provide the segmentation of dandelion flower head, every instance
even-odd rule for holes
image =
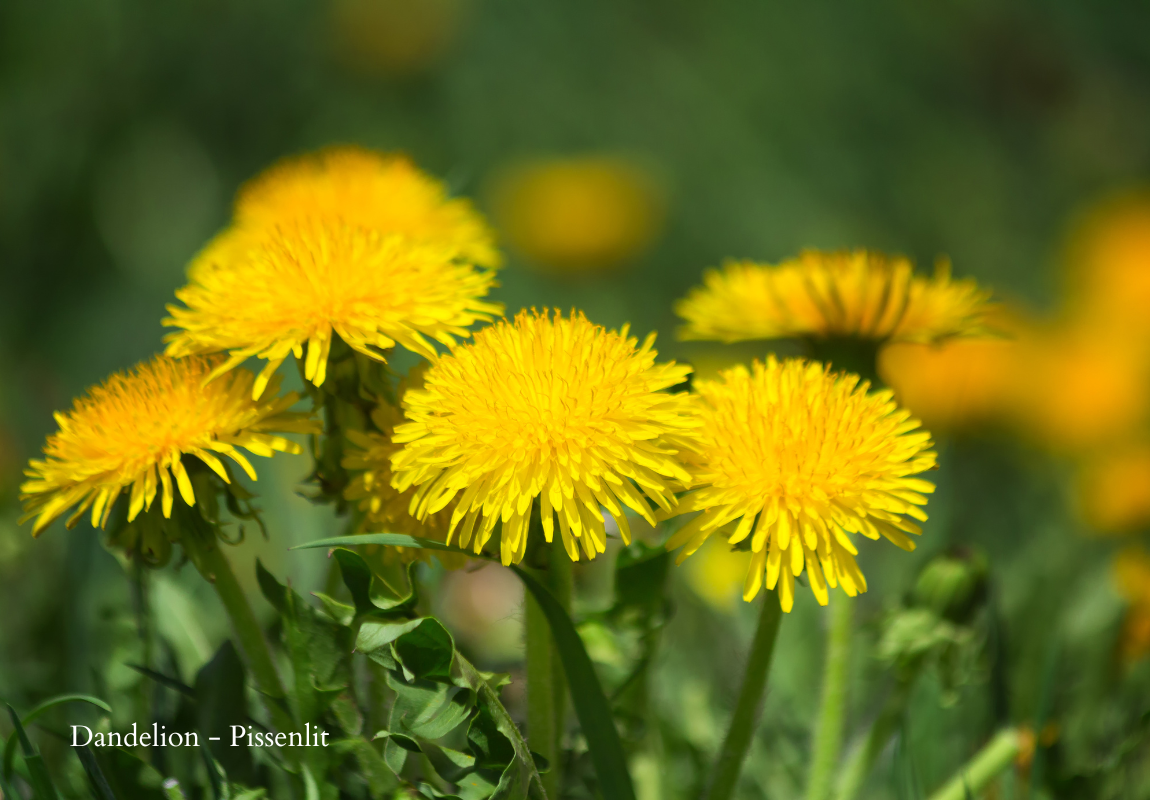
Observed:
[[[956,336],[984,335],[989,332],[985,323],[989,294],[971,280],[951,280],[948,263],[940,263],[932,279],[915,274],[909,260],[863,250],[848,252],[805,251],[797,258],[775,266],[750,262],[729,262],[722,271],[710,270],[704,277],[704,286],[695,288],[676,305],[676,312],[688,323],[680,329],[681,339],[733,341],[795,337],[854,337],[867,339],[930,342]]]
[[[485,267],[498,267],[502,258],[495,246],[493,232],[468,200],[448,197],[444,185],[420,170],[403,154],[385,154],[354,146],[339,146],[284,160],[239,189],[234,208],[235,223],[230,234],[241,239],[244,232],[320,218],[328,223],[375,230],[385,234],[398,234],[411,241],[437,244],[448,248],[457,259]]]
[[[854,559],[857,553],[852,533],[876,539],[884,537],[907,551],[915,548],[908,535],[922,532],[914,521],[927,519],[922,507],[934,485],[915,476],[936,466],[930,436],[908,412],[897,407],[890,391],[871,392],[855,375],[832,373],[820,364],[797,359],[771,359],[726,370],[718,380],[696,382],[702,420],[698,453],[691,464],[695,489],[681,499],[676,513],[701,512],[668,540],[669,549],[686,545],[678,558],[681,562],[720,530],[732,545],[748,541],[751,554],[743,588],[744,600],[754,599],[765,579],[768,590],[778,587],[781,606],[788,611],[793,607],[795,578],[806,568],[811,588],[821,605],[828,603],[828,587],[840,586],[851,597],[868,587]]]
[[[501,321],[476,333],[474,343],[461,345],[427,369],[424,389],[408,391],[403,402],[408,422],[396,427],[394,441],[406,446],[391,459],[398,491],[418,486],[411,504],[412,514],[421,519],[440,510],[458,496],[450,524],[462,547],[482,548],[501,522],[501,557],[505,565],[523,559],[534,498],[538,498],[544,535],[551,542],[557,515],[563,544],[572,561],[579,558],[578,544],[589,559],[606,550],[602,507],[614,518],[624,539],[630,541],[625,506],[654,524],[651,502],[668,512],[675,504],[674,494],[689,478],[677,455],[689,445],[694,427],[693,397],[662,391],[683,382],[691,367],[669,363],[657,364],[652,334],[640,346],[625,327],[617,333],[592,324],[581,314],[521,312],[513,322]]]
[[[93,525],[104,526],[119,494],[128,491],[128,521],[150,507],[159,494],[164,517],[170,517],[174,499],[173,480],[185,504],[195,505],[193,487],[181,458],[188,455],[198,458],[227,482],[231,479],[220,457],[232,459],[255,481],[257,474],[240,448],[259,456],[271,456],[275,452],[300,452],[299,445],[277,433],[318,433],[315,421],[305,414],[287,411],[298,399],[297,394],[272,395],[255,402],[251,397],[252,373],[238,369],[223,378],[204,383],[221,359],[194,357],[178,360],[159,355],[127,372],[117,373],[76,400],[72,409],[55,415],[59,430],[47,438],[43,460],[31,460],[21,492],[27,519],[35,518],[34,536],[74,506],[80,505],[68,520],[70,527],[91,507]]]
[[[164,325],[180,329],[166,336],[168,356],[227,351],[230,357],[217,368],[221,373],[254,356],[268,361],[252,388],[257,398],[281,362],[291,354],[303,359],[306,345],[305,377],[317,385],[323,384],[333,334],[362,354],[381,361],[396,343],[427,357],[435,357],[434,341],[447,345],[469,334],[468,326],[499,314],[502,307],[482,300],[495,282],[493,272],[473,266],[498,261],[485,225],[464,201],[443,199],[443,189],[403,159],[343,148],[283,163],[239,192],[235,224],[202,252],[189,270],[189,283],[175,293],[184,306],[169,305]]]

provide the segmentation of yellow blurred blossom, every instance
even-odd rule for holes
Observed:
[[[569,274],[602,270],[633,260],[649,246],[662,226],[663,200],[653,181],[641,168],[623,159],[600,156],[590,156],[528,163],[510,169],[495,183],[494,204],[498,223],[512,245],[538,266]]]
[[[728,543],[712,536],[686,565],[686,576],[689,586],[697,595],[714,608],[725,611],[732,610],[736,605],[740,594],[738,590],[748,570],[751,553],[732,548]]]

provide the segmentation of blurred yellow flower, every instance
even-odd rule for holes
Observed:
[[[469,334],[467,326],[502,313],[500,306],[481,300],[495,283],[492,271],[475,269],[471,262],[494,265],[498,259],[485,225],[465,201],[445,199],[442,187],[419,172],[404,159],[346,147],[284,162],[242,189],[236,202],[236,223],[206,247],[189,268],[189,284],[175,293],[185,307],[169,305],[164,325],[181,329],[166,336],[168,356],[227,351],[229,356],[214,373],[219,374],[254,356],[268,361],[252,388],[257,398],[280,363],[291,354],[303,359],[306,344],[305,378],[320,386],[325,380],[328,354],[334,334],[360,353],[380,361],[396,343],[430,358],[436,356],[432,340],[448,345]]]
[[[1085,323],[1121,334],[1143,336],[1150,333],[1150,245],[1150,192],[1141,190],[1104,201],[1088,212],[1073,234],[1069,248],[1069,309],[1071,314]]]
[[[733,610],[739,595],[737,587],[747,572],[751,553],[735,549],[722,540],[711,537],[687,564],[686,575],[689,586],[697,595],[714,608],[725,611]]]
[[[1116,587],[1119,593],[1129,604],[1123,623],[1118,646],[1118,655],[1123,662],[1128,664],[1138,660],[1150,652],[1150,554],[1141,548],[1131,547],[1120,552],[1114,560],[1113,571]]]
[[[490,227],[467,199],[449,199],[444,184],[418,169],[404,154],[378,152],[355,146],[337,146],[283,160],[240,188],[235,203],[233,229],[218,238],[225,239],[255,229],[279,226],[292,222],[320,220],[328,226],[360,227],[385,234],[400,234],[411,241],[440,246],[450,253],[448,257],[487,267],[498,267],[501,261]]]
[[[828,587],[840,586],[850,597],[868,588],[854,558],[858,551],[848,534],[859,533],[871,539],[886,538],[907,551],[916,547],[907,534],[919,534],[922,529],[906,518],[927,519],[922,507],[934,485],[913,476],[937,465],[929,433],[894,403],[890,390],[870,393],[856,375],[832,373],[820,364],[793,358],[780,362],[771,356],[765,365],[755,361],[750,370],[740,365],[722,373],[719,381],[697,381],[702,422],[698,457],[687,454],[695,488],[681,499],[675,513],[702,512],[669,539],[667,548],[684,547],[679,562],[697,550],[709,537],[737,522],[727,541],[734,545],[750,537],[752,554],[743,586],[744,600],[755,598],[765,578],[768,589],[779,588],[780,603],[786,612],[793,607],[795,579],[806,566],[812,590],[821,605],[828,602]]]
[[[1019,341],[1011,391],[1014,417],[1023,432],[1049,447],[1066,452],[1081,451],[1104,446],[1124,438],[1144,421],[1150,398],[1146,360],[1141,344],[1128,338],[1107,336],[1091,326],[1069,326],[1038,332]]]
[[[634,259],[650,245],[662,225],[663,201],[651,178],[637,166],[621,159],[598,156],[533,162],[511,169],[496,182],[494,204],[497,221],[510,242],[531,261],[543,267],[569,273],[603,270]]]
[[[474,344],[460,345],[434,362],[425,377],[425,388],[407,391],[402,404],[410,421],[396,427],[393,440],[406,446],[392,458],[393,484],[400,492],[416,486],[410,510],[420,520],[445,508],[461,492],[451,520],[452,532],[459,526],[459,545],[480,551],[501,521],[501,554],[504,565],[524,558],[533,499],[539,497],[544,535],[551,542],[557,513],[565,549],[573,561],[579,559],[578,542],[589,559],[606,550],[602,506],[614,518],[625,541],[630,540],[624,505],[655,524],[647,499],[668,511],[674,506],[676,492],[690,478],[677,459],[696,425],[691,396],[661,391],[682,382],[691,368],[673,363],[656,364],[653,333],[640,347],[625,327],[618,333],[592,324],[581,314],[521,312],[513,322],[501,321],[476,333]]]
[[[1015,314],[1009,317],[999,314],[994,316],[993,327],[1006,336],[981,338],[954,338],[932,344],[893,342],[881,348],[878,359],[878,371],[884,382],[893,389],[899,402],[933,429],[952,429],[1002,418],[1009,408],[1019,349],[1018,338],[1024,335],[1024,324]]]
[[[275,433],[318,433],[318,424],[306,414],[287,411],[299,399],[295,393],[276,397],[277,379],[268,400],[251,400],[252,373],[240,369],[219,380],[205,382],[220,360],[198,357],[175,360],[160,355],[127,372],[117,373],[76,401],[70,411],[55,414],[59,431],[47,438],[43,460],[31,460],[21,489],[27,520],[35,517],[34,536],[78,503],[79,507],[67,522],[70,528],[90,506],[93,525],[103,527],[120,492],[129,490],[128,521],[150,507],[159,491],[164,517],[170,517],[174,498],[172,477],[185,504],[195,505],[193,487],[181,458],[194,455],[227,482],[230,476],[218,456],[232,458],[254,481],[257,473],[238,447],[260,456],[271,456],[275,451],[299,453],[299,445]]]
[[[443,542],[447,542],[453,504],[419,521],[409,511],[415,488],[401,492],[392,487],[391,457],[402,448],[392,440],[395,426],[402,421],[401,411],[382,401],[372,412],[371,420],[379,432],[347,431],[350,444],[341,465],[357,473],[345,491],[345,497],[356,503],[363,516],[357,530],[366,533],[399,533]],[[449,553],[409,548],[384,547],[384,560],[393,559],[405,563],[418,559],[428,561],[433,554],[449,569],[459,568],[466,563],[466,558]]]
[[[330,0],[330,9],[335,37],[336,55],[351,67],[366,73],[388,76],[403,76],[422,72],[438,62],[457,37],[463,19],[464,3],[460,0]]]
[[[1079,466],[1077,477],[1079,504],[1085,521],[1098,532],[1107,533],[1131,532],[1150,523],[1150,446],[1138,444],[1091,457]]]
[[[957,336],[985,335],[990,332],[985,319],[990,310],[989,294],[970,279],[951,281],[949,263],[940,262],[932,279],[914,275],[911,263],[904,257],[892,257],[858,249],[852,252],[805,251],[797,258],[774,266],[749,262],[728,262],[722,271],[710,270],[704,276],[704,286],[693,289],[674,309],[688,323],[678,332],[683,340],[712,339],[726,342],[806,336],[821,337],[845,336],[879,340],[931,342]]]

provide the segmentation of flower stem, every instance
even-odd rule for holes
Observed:
[[[241,653],[258,689],[262,694],[273,727],[279,732],[291,732],[296,726],[286,707],[286,695],[261,627],[227,559],[214,538],[209,539],[189,530],[180,540],[201,573],[214,587],[230,619]]]
[[[852,621],[852,606],[849,597],[835,595],[830,604],[826,656],[821,704],[815,736],[806,794],[807,800],[825,800],[829,797],[842,743],[846,706],[849,671]]]
[[[1001,731],[984,746],[946,785],[930,796],[929,800],[963,800],[968,797],[978,796],[987,785],[1013,762],[1020,750],[1021,742],[1018,730],[1013,727]]]
[[[732,718],[705,795],[705,800],[727,800],[732,796],[748,749],[756,727],[782,615],[777,592],[772,590],[765,593],[747,664],[746,671]]]
[[[528,742],[531,749],[548,759],[550,770],[541,776],[547,798],[557,798],[561,778],[560,761],[562,752],[561,744],[566,706],[566,681],[562,665],[553,641],[549,623],[540,606],[531,594],[527,593],[525,600],[525,627],[526,649]],[[560,546],[550,546],[548,570],[531,570],[534,577],[548,587],[566,611],[570,608],[572,580],[570,560]]]

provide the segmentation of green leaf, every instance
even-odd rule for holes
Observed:
[[[451,669],[455,650],[452,638],[446,629],[438,620],[429,617],[421,620],[419,625],[397,638],[392,646],[393,650],[405,669],[417,678],[447,681],[451,679]]]
[[[22,723],[25,727],[50,710],[61,705],[73,702],[85,702],[102,709],[109,714],[113,711],[108,704],[98,698],[83,694],[68,694],[56,696],[42,702],[21,718]],[[13,762],[15,754],[17,735],[17,731],[14,731],[7,740],[4,747],[2,772],[5,780],[11,780]]]
[[[250,783],[254,777],[251,750],[245,745],[231,747],[231,725],[245,726],[247,721],[244,666],[230,640],[225,640],[214,656],[197,674],[195,684],[197,727],[206,740],[205,745],[233,780]],[[220,736],[220,741],[210,741],[211,736]]]
[[[476,554],[470,551],[431,540],[414,537],[405,534],[379,533],[377,534],[360,534],[318,540],[295,546],[291,550],[302,549],[345,547],[374,544],[449,552],[490,560],[498,560],[484,554]]]
[[[84,770],[88,778],[94,793],[99,800],[117,800],[110,786],[97,761],[93,749],[87,745],[74,748]]]
[[[409,590],[406,595],[401,595],[393,590],[388,584],[376,576],[363,558],[356,552],[343,548],[335,548],[332,554],[340,567],[342,579],[352,596],[357,615],[365,615],[408,608],[414,605],[414,592]]]
[[[567,678],[572,701],[590,752],[603,796],[612,800],[634,800],[635,795],[629,774],[622,744],[615,725],[610,705],[604,694],[587,652],[568,614],[545,587],[518,566],[511,566],[535,598],[548,620]]]
[[[128,750],[118,747],[93,749],[85,748],[91,751],[98,770],[106,780],[107,785],[114,797],[126,800],[167,800],[167,795],[163,788],[163,776],[153,768]]]
[[[354,621],[357,610],[355,606],[343,603],[321,592],[314,592],[311,594],[319,600],[324,610],[333,621],[342,626],[350,626]]]
[[[24,761],[35,800],[56,800],[57,794],[42,758],[31,742],[18,715],[9,704],[7,708],[15,729],[14,734],[18,739],[24,756]],[[5,764],[5,779],[10,781],[11,773]]]

